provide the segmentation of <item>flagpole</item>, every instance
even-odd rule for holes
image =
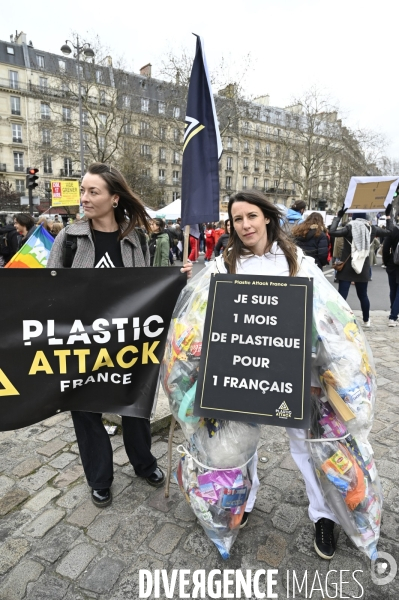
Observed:
[[[189,238],[190,230],[190,225],[186,225],[184,228],[184,239],[183,258],[183,264],[186,264],[188,259]]]

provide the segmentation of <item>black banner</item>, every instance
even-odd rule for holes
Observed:
[[[0,430],[10,430],[30,425],[62,411],[79,410],[94,412],[106,412],[149,418],[153,403],[159,369],[171,317],[177,298],[186,281],[186,275],[180,273],[180,268],[97,269],[40,269],[0,270],[0,281],[3,303],[0,343]]]
[[[313,284],[312,280],[301,278],[243,275],[218,275],[211,278],[194,412],[196,416],[253,422],[297,428],[308,428],[310,420],[310,374]]]

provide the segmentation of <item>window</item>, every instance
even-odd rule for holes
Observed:
[[[17,193],[24,193],[25,189],[25,181],[22,179],[17,179],[15,182],[15,189]]]
[[[230,176],[226,176],[226,189],[231,189],[232,181],[232,177]]]
[[[233,139],[232,137],[228,137],[227,140],[227,147],[228,149],[232,149],[233,145]]]
[[[22,172],[24,170],[23,159],[24,156],[22,152],[15,152],[13,153],[14,157],[14,171],[18,171]]]
[[[247,189],[247,184],[248,178],[247,176],[243,176],[243,189]]]
[[[279,180],[274,180],[274,187],[277,189],[279,186]]]
[[[140,124],[140,135],[149,135],[150,128],[149,123],[150,122],[141,121]]]
[[[66,68],[66,62],[64,60],[60,59],[58,61],[58,65],[59,69],[61,72],[65,72]]]
[[[158,102],[158,114],[165,114],[166,105],[165,102]]]
[[[106,103],[106,95],[105,90],[100,90],[99,95],[100,104],[103,105],[107,104]]]
[[[62,117],[64,122],[68,124],[72,123],[71,122],[71,108],[67,107],[62,107]]]
[[[159,181],[161,182],[165,182],[165,169],[159,169]]]
[[[64,175],[67,176],[71,176],[73,172],[73,166],[72,159],[69,157],[65,157],[64,160]]]
[[[89,134],[87,133],[83,133],[83,148],[84,152],[88,152],[89,150]]]
[[[88,112],[85,110],[83,110],[82,113],[82,124],[83,126],[87,126],[88,124]]]
[[[7,54],[13,55],[15,54],[14,52],[14,48],[9,46],[7,46]]]
[[[51,156],[46,155],[43,157],[43,161],[44,173],[51,174],[52,172],[52,160]]]
[[[174,184],[179,183],[179,171],[175,170],[173,172],[173,182]]]
[[[178,151],[174,151],[173,154],[173,163],[176,164],[180,164],[180,153]]]
[[[107,115],[103,113],[99,113],[98,115],[99,123],[99,128],[100,130],[104,130],[106,125],[107,117]]]
[[[51,137],[50,130],[45,128],[46,129],[42,129],[42,144],[45,145],[50,145],[51,141]]]
[[[227,170],[232,170],[232,157],[227,157]]]
[[[286,181],[284,181],[283,186],[284,191],[285,191],[287,190],[288,182]]]
[[[41,105],[41,119],[46,120],[50,119],[50,105],[42,102]]]
[[[260,142],[255,142],[255,153],[259,153],[260,151]]]
[[[77,65],[76,63],[76,75],[81,78],[83,78],[83,66],[81,65]]]
[[[12,124],[12,141],[15,143],[22,143],[22,126],[17,124]]]
[[[246,141],[244,143],[244,152],[249,152],[249,143],[250,142]]]
[[[103,151],[105,148],[105,136],[99,136],[98,139],[98,148]]]
[[[64,144],[67,148],[68,147],[72,146],[72,136],[70,132],[64,132],[63,137]]]
[[[265,154],[268,155],[270,155],[270,144],[266,144],[265,150]]]
[[[122,102],[123,108],[130,108],[131,104],[131,97],[125,94],[123,94],[122,97]]]
[[[47,200],[50,200],[52,197],[51,181],[45,181],[44,185],[45,187],[45,196]]]
[[[125,123],[124,126],[124,134],[128,135],[132,135],[132,127],[131,123]]]
[[[292,190],[294,194],[296,190],[296,183],[292,183]]]
[[[97,69],[96,72],[96,82],[99,84],[103,83],[103,73],[101,69]]]
[[[18,77],[18,72],[16,71],[9,71],[9,80],[10,88],[14,89],[18,89],[19,88]]]
[[[37,65],[40,68],[44,68],[44,56],[40,55],[36,55]]]
[[[159,135],[160,139],[164,140],[165,138],[166,140],[166,128],[164,127],[160,127],[159,130]]]
[[[258,172],[259,170],[259,161],[257,158],[254,162],[254,170]]]
[[[148,112],[149,110],[149,99],[147,98],[141,98],[141,111],[144,112]]]
[[[249,163],[248,158],[245,157],[243,160],[243,168],[246,170],[248,170],[249,166]]]
[[[254,177],[253,182],[253,188],[256,189],[258,188],[258,178],[256,177]]]
[[[64,82],[62,82],[61,85],[61,91],[62,91],[64,96],[70,92],[70,89],[68,84]],[[83,96],[85,92],[84,91],[83,86],[81,86],[81,92],[82,96]]]
[[[15,97],[11,96],[11,114],[16,115],[21,115],[20,97]]]
[[[255,132],[257,136],[259,136],[261,132],[261,126],[260,124],[256,124],[255,127]]]
[[[266,179],[264,181],[264,190],[267,191],[265,190],[269,189],[269,181],[270,180]]]
[[[281,129],[277,129],[277,136],[280,137],[281,133]]]
[[[276,156],[279,157],[281,153],[281,148],[278,144],[276,147]]]
[[[148,156],[152,155],[151,154],[150,150],[150,146],[145,144],[142,144],[140,147],[140,151],[141,155]]]
[[[180,107],[176,107],[176,105],[173,109],[173,117],[177,119],[178,118],[180,117]]]
[[[166,162],[166,149],[164,148],[159,148],[159,161],[162,162]]]
[[[48,79],[44,77],[39,77],[39,82],[40,90],[43,91],[47,91],[48,87]]]
[[[150,175],[150,169],[141,169],[141,173],[143,177],[150,177],[151,173]]]
[[[173,201],[174,201],[180,198],[180,193],[178,192],[174,192],[173,191],[172,196]]]
[[[278,175],[280,174],[280,167],[277,165],[275,165],[275,174]]]
[[[180,132],[178,128],[174,128],[173,132],[174,140],[177,144],[178,143],[180,142]]]
[[[266,172],[270,171],[270,162],[271,161],[267,160],[265,162],[265,170]]]

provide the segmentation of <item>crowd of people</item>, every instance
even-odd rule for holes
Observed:
[[[181,268],[190,277],[193,263],[202,251],[206,263],[212,261],[219,271],[233,273],[296,276],[300,270],[301,256],[306,255],[312,258],[321,270],[330,262],[337,267],[336,276],[340,295],[345,299],[353,282],[362,307],[364,326],[370,327],[370,304],[367,294],[367,286],[371,276],[370,252],[375,240],[383,241],[383,259],[389,280],[391,309],[388,324],[396,326],[399,312],[399,267],[392,258],[399,240],[399,228],[382,229],[367,220],[366,215],[356,214],[348,221],[345,209],[341,209],[328,229],[319,213],[314,212],[304,217],[306,205],[303,201],[296,201],[285,215],[259,192],[239,192],[230,199],[227,221],[199,224],[199,237],[190,234],[189,262]],[[48,269],[66,267],[64,250],[67,237],[74,239],[75,251],[68,266],[74,268],[111,267],[166,267],[183,258],[184,238],[180,220],[168,224],[161,218],[149,219],[139,198],[130,188],[119,171],[100,162],[90,166],[82,181],[81,200],[85,218],[64,227],[60,221],[51,221],[43,215],[37,222],[27,213],[15,214],[12,223],[5,223],[0,229],[0,253],[3,267],[29,238],[40,223],[55,238],[47,265]],[[112,503],[111,487],[113,478],[112,448],[100,414],[73,410],[72,416],[82,461],[93,503],[100,508]],[[310,461],[309,449],[302,430],[288,431],[292,455],[303,475],[309,499],[309,516],[316,526],[315,549],[322,558],[331,559],[335,551],[333,528],[337,519],[320,491]],[[165,476],[151,452],[150,422],[146,419],[122,417],[123,437],[127,454],[136,474],[155,487],[163,485]],[[244,525],[255,502],[258,483],[255,462],[253,473],[252,489],[243,520]],[[320,394],[319,384],[313,381],[312,394]],[[220,257],[215,263],[213,257]],[[389,220],[389,207],[386,212]]]

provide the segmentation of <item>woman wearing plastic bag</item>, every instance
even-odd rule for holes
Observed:
[[[240,466],[243,475],[253,484],[239,517],[244,525],[254,503],[259,483],[256,474],[256,448],[259,436],[258,426],[230,421],[209,423],[210,419],[200,419],[192,416],[192,402],[194,397],[210,278],[213,272],[245,274],[312,277],[314,281],[312,363],[313,435],[321,440],[310,442],[306,430],[287,429],[292,455],[304,478],[309,501],[309,517],[315,524],[315,550],[322,558],[331,559],[335,553],[334,524],[339,522],[357,546],[371,557],[375,555],[382,499],[379,482],[367,436],[371,428],[376,388],[371,352],[350,308],[311,259],[304,256],[302,251],[294,246],[281,227],[281,216],[277,208],[258,192],[240,192],[231,197],[228,208],[233,230],[224,257],[218,257],[211,267],[198,274],[181,294],[175,310],[162,369],[162,380],[174,414],[177,418],[189,443],[189,449],[179,464],[178,481],[200,522],[225,559],[238,531],[239,523],[224,522],[220,505],[213,506],[206,489],[215,494],[214,487],[201,489],[198,474],[211,473],[210,469]],[[326,395],[331,388],[341,403],[351,409],[351,420],[344,424],[341,415],[335,413]]]

